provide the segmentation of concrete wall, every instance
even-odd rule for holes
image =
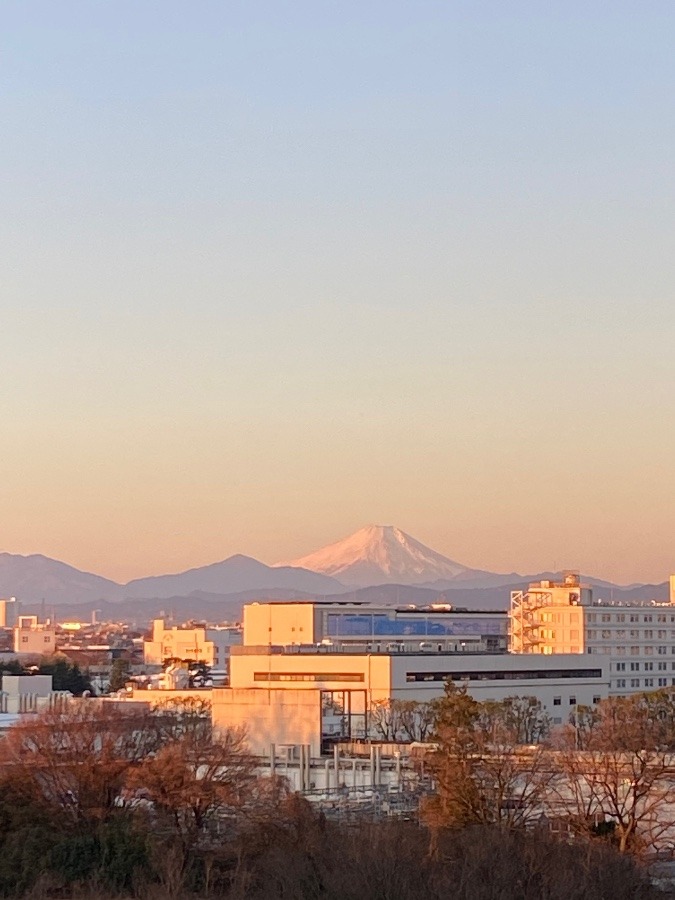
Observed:
[[[253,603],[244,605],[244,644],[250,646],[265,646],[271,643],[281,645],[310,644],[315,642],[314,615],[314,603]]]
[[[276,689],[341,691],[346,690],[366,690],[371,701],[386,699],[391,695],[391,656],[384,654],[365,654],[357,655],[329,652],[270,654],[242,654],[235,652],[230,660],[230,687],[239,689],[268,687]]]
[[[15,653],[19,653],[35,655],[53,655],[56,648],[56,633],[53,627],[39,625],[34,628],[14,628],[14,649]]]
[[[267,690],[263,688],[240,689],[218,688],[212,691],[212,719],[214,728],[245,727],[250,750],[255,754],[265,756],[269,754],[271,744],[278,746],[304,744],[310,746],[312,755],[319,756],[321,751],[321,696],[318,690]]]
[[[599,699],[607,699],[609,692],[609,659],[579,654],[549,656],[508,654],[491,656],[466,654],[433,656],[419,655],[392,656],[392,698],[426,701],[443,695],[444,684],[442,680],[411,680],[417,676],[449,673],[478,675],[475,679],[455,681],[456,685],[466,685],[470,695],[479,701],[500,700],[515,696],[531,696],[539,700],[556,724],[564,723],[577,705],[591,706]],[[553,675],[562,670],[600,670],[600,677],[527,677],[527,672],[538,671]],[[513,679],[492,677],[498,671],[519,676]]]

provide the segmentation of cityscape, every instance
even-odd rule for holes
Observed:
[[[0,21],[0,236],[0,504],[0,900],[656,900],[675,896],[675,254],[675,10],[666,0],[544,3],[528,0],[341,0],[8,1]]]

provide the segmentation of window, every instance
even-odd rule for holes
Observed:
[[[631,662],[630,665],[630,671],[640,671],[640,663],[638,662]]]
[[[660,639],[666,639],[666,631],[664,630],[658,630],[657,634],[657,638]]]
[[[630,637],[633,638],[639,638],[639,631],[637,630],[630,630]]]
[[[570,641],[578,641],[579,639],[579,633],[578,629],[571,629],[570,632]]]
[[[569,705],[576,705],[576,698],[573,694],[569,699]]]
[[[616,663],[616,672],[620,671],[622,672],[626,670],[626,663],[624,662],[618,662],[620,663]]]
[[[601,637],[604,639],[609,639],[611,636],[611,631],[609,630],[603,630],[601,633]]]
[[[667,678],[663,677],[659,677],[658,680],[658,686],[661,687],[665,687],[667,684]]]
[[[554,725],[558,725],[562,724],[562,718],[560,717],[554,717],[553,719],[553,723]]]
[[[651,623],[653,620],[653,616],[651,615],[645,615],[643,619],[644,622],[647,623]]]
[[[617,646],[616,649],[616,654],[619,655],[626,655],[626,647],[624,646]]]
[[[658,655],[666,655],[667,653],[667,646],[661,646],[657,647],[657,651]]]
[[[647,639],[652,639],[653,637],[653,630],[649,629],[648,629],[644,631],[644,638]]]
[[[609,623],[611,620],[611,618],[609,614],[603,614],[601,617],[601,622],[605,623]]]
[[[645,686],[648,687],[652,687],[654,684],[654,680],[651,676],[650,678],[645,678]]]
[[[593,704],[596,705],[600,703],[601,701],[601,697],[598,695],[594,695],[593,698]]]
[[[645,662],[644,666],[644,670],[647,671],[653,671],[654,663],[652,662]]]
[[[335,673],[331,672],[319,673],[264,672],[254,672],[254,681],[264,681],[317,682],[363,682],[365,678],[363,673]]]
[[[639,620],[639,616],[635,615],[630,615],[629,620],[629,621],[633,623],[637,623]]]
[[[625,629],[618,629],[616,632],[616,638],[618,639],[622,639],[626,637],[626,633]]]
[[[619,614],[617,617],[617,621],[622,623],[625,622],[625,614]]]
[[[554,697],[553,701],[553,705],[556,706],[560,706],[561,704],[561,697]]]
[[[658,663],[657,667],[659,671],[666,671],[667,669],[667,663],[665,662],[658,662]]]
[[[569,669],[545,669],[493,670],[473,671],[469,670],[447,671],[431,671],[423,672],[407,671],[406,676],[406,682],[439,681],[501,681],[550,679],[555,680],[574,678],[602,678],[602,668],[571,668]],[[321,676],[322,680],[335,680],[335,676],[329,673]],[[260,673],[263,677],[258,680],[266,680],[266,673]],[[359,675],[359,680],[363,680],[363,675]]]
[[[595,624],[597,620],[597,617],[595,613],[589,613],[587,617],[589,624]],[[675,618],[672,620],[675,621]]]
[[[639,687],[640,683],[639,678],[633,678],[630,680],[630,684],[631,688],[635,688]]]
[[[633,645],[630,650],[630,655],[635,656],[639,655],[640,651],[640,650],[639,646]]]
[[[45,636],[44,638],[44,642],[46,643],[50,643],[51,641],[51,637],[49,636]]]
[[[660,623],[665,623],[666,621],[666,616],[661,614],[657,616],[657,622]]]
[[[587,638],[590,640],[594,640],[596,637],[596,630],[594,629],[589,629],[587,632]]]
[[[625,688],[626,686],[626,679],[618,679],[616,685],[617,683],[617,688]]]
[[[27,643],[28,641],[28,636],[22,636],[22,643]]]
[[[649,655],[649,656],[653,655],[654,651],[654,650],[653,646],[646,646],[644,649],[644,655]]]

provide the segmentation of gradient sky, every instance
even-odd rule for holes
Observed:
[[[269,562],[306,553],[369,522],[394,524],[464,564],[500,571],[572,567],[624,582],[662,579],[675,568],[675,66],[673,2],[518,2],[250,0],[146,0],[6,0],[0,13],[0,422],[0,549],[18,553],[40,552],[120,580],[204,564],[240,551]]]

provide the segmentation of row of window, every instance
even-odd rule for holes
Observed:
[[[297,673],[275,672],[254,672],[254,681],[273,682],[363,682],[365,678],[363,673]]]
[[[615,622],[621,623],[625,622],[636,623],[640,622],[647,623],[656,622],[660,624],[665,624],[669,619],[671,624],[675,624],[675,615],[668,616],[663,613],[656,614],[650,613],[645,614],[633,613],[608,613],[588,613],[585,620],[592,625],[598,622],[604,623]]]
[[[620,672],[626,672],[626,666],[629,665],[629,670],[634,672],[636,671],[640,671],[641,663],[636,661],[628,664],[625,662],[619,662],[615,664],[615,671]],[[642,665],[644,671],[654,671],[654,662],[644,662]],[[667,671],[668,663],[660,661],[656,665],[658,671]],[[671,669],[675,672],[675,661],[671,665]]]
[[[547,679],[556,680],[572,678],[602,678],[602,669],[591,669],[579,668],[577,669],[517,671],[507,671],[499,670],[495,671],[425,672],[406,672],[406,682],[415,682],[444,681],[448,680],[457,681],[532,680]]]
[[[586,653],[593,654],[615,655],[622,656],[628,655],[635,656],[651,656],[655,655],[664,656],[668,655],[668,647],[665,645],[659,645],[656,649],[653,645],[641,646],[632,644],[629,648],[624,645],[613,646],[609,645],[601,646],[589,646]],[[671,655],[675,655],[675,643],[669,647]]]
[[[656,679],[652,677],[647,677],[643,679],[637,678],[626,679],[624,678],[617,679],[615,683],[615,688],[626,688],[628,681],[631,688],[638,688],[643,687],[647,688],[660,687],[666,687],[668,684],[668,677],[659,677]],[[675,686],[675,677],[671,679],[671,686]]]
[[[653,629],[648,629],[642,630],[636,629],[632,629],[627,632],[626,629],[616,629],[613,631],[609,629],[601,630],[598,635],[598,629],[588,629],[586,634],[588,640],[593,640],[599,637],[603,639],[610,639],[613,637],[616,639],[622,639],[627,637],[644,640],[650,640],[654,638],[654,633]],[[664,628],[656,631],[656,638],[663,640],[667,639],[667,632]],[[670,638],[675,640],[675,630],[670,630]]]

